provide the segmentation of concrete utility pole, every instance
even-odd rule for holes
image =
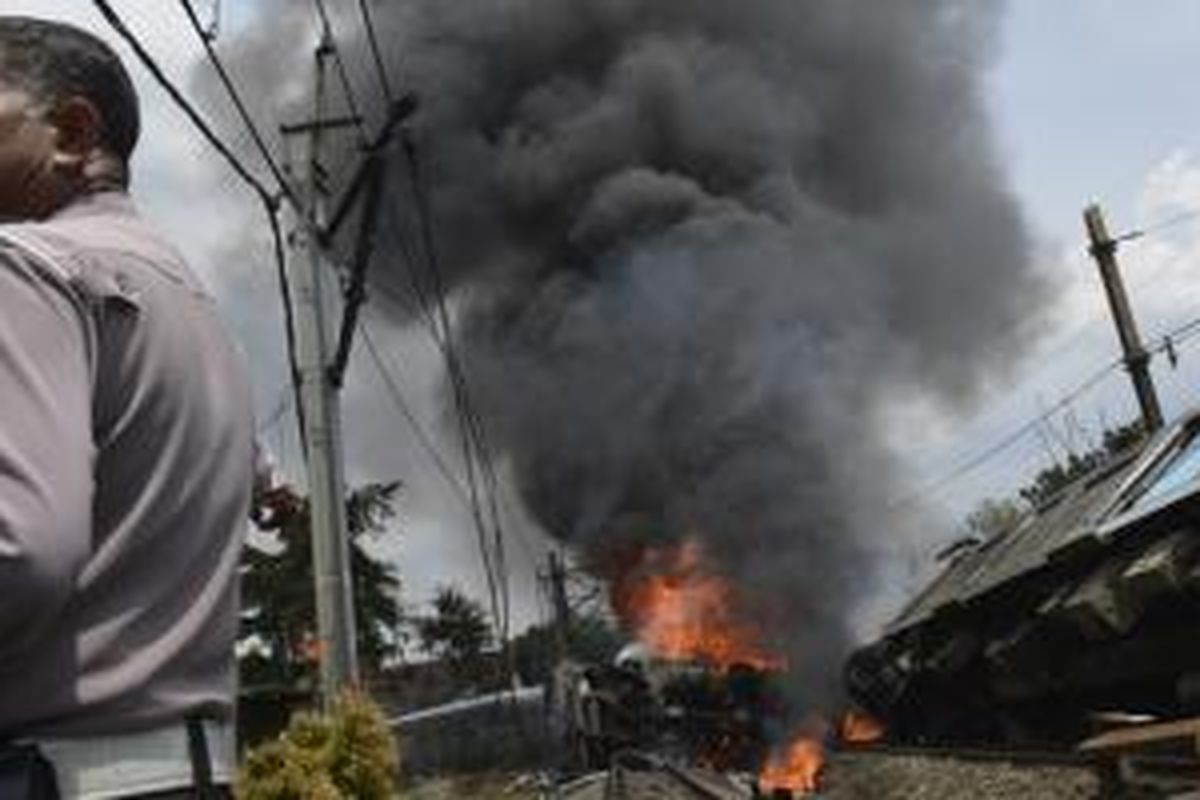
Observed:
[[[567,651],[571,612],[566,590],[566,572],[563,562],[558,553],[551,551],[548,557],[548,563],[547,582],[554,616],[555,643],[559,662],[565,658]]]
[[[346,121],[325,121],[327,59],[332,55],[332,43],[327,30],[316,52],[315,118],[308,124],[288,128],[286,132],[307,134],[308,152],[302,178],[309,220],[300,220],[294,241],[297,255],[288,265],[294,291],[297,360],[300,376],[309,483],[312,542],[322,697],[327,705],[343,689],[358,682],[358,666],[355,642],[355,615],[351,583],[349,539],[346,522],[344,472],[339,395],[330,374],[336,272],[328,262],[317,233],[325,226],[326,208],[321,161],[326,129],[343,125]]]
[[[1152,433],[1163,426],[1163,416],[1149,369],[1150,355],[1143,346],[1120,274],[1116,258],[1117,242],[1110,236],[1099,205],[1089,205],[1084,212],[1084,220],[1091,245],[1090,250],[1098,265],[1123,351],[1125,364],[1131,377],[1147,433]]]

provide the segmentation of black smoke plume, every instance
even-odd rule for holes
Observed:
[[[493,446],[511,466],[523,501],[546,532],[603,559],[606,549],[699,537],[713,561],[740,587],[809,690],[825,685],[849,643],[849,615],[872,586],[876,545],[895,525],[886,507],[895,467],[880,434],[881,412],[897,389],[920,386],[950,401],[968,397],[980,377],[1019,344],[1013,331],[1042,288],[1028,262],[1029,242],[994,150],[981,94],[1002,4],[981,0],[392,0],[372,5],[392,82],[419,95],[422,107],[410,124],[429,194],[447,298],[454,310],[463,364]],[[268,79],[309,75],[261,54],[308,23],[307,3],[277,0],[269,22],[244,40],[239,73]],[[361,98],[372,97],[369,52],[350,3],[336,26]],[[410,294],[409,264],[392,248],[374,266],[376,289],[392,296]],[[397,160],[390,186],[412,221],[408,171]]]

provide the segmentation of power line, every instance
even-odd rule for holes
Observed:
[[[1102,310],[1096,312],[1069,330],[1066,334],[1059,337],[1057,343],[1047,352],[1038,354],[1039,365],[1034,371],[1023,378],[1026,383],[1053,367],[1058,357],[1067,351],[1075,349],[1094,326],[1105,320],[1106,312]],[[1171,343],[1185,341],[1187,337],[1180,338],[1180,333],[1188,333],[1200,324],[1200,317],[1185,325],[1183,330],[1175,329],[1149,337],[1159,340],[1159,344],[1148,349],[1151,354],[1168,351]],[[1134,239],[1153,232],[1200,216],[1200,210],[1179,215],[1148,226],[1140,231],[1134,231],[1121,237],[1117,237],[1116,241]],[[1170,261],[1164,261],[1131,285],[1133,292],[1142,289],[1156,282],[1162,271],[1169,265]],[[1044,312],[1039,310],[1022,318],[1014,327],[1023,328]],[[998,407],[988,408],[984,413],[991,416]]]
[[[1184,212],[1127,232],[1114,238],[1114,243],[1120,243],[1137,240],[1166,229],[1180,225],[1200,218],[1200,210],[1193,210]]]
[[[470,501],[467,490],[417,417],[400,386],[395,374],[395,363],[386,356],[376,343],[368,327],[369,321],[364,319],[360,326],[368,354],[381,378],[394,405],[417,437],[419,444],[453,493],[466,509],[470,511]],[[537,559],[531,543],[521,533],[517,540],[531,565],[536,569]]]
[[[94,4],[114,31],[127,43],[139,60],[160,86],[186,115],[194,126],[242,180],[256,192],[264,202],[276,202],[275,197],[242,163],[227,144],[221,139],[198,111],[166,75],[137,37],[126,25],[107,0],[93,0]]]
[[[1173,339],[1177,341],[1182,341],[1190,338],[1200,332],[1200,317],[1196,317],[1176,326],[1160,335],[1159,338],[1164,339]]]
[[[465,455],[469,463],[469,475],[472,471],[472,450],[477,457],[486,482],[494,552],[497,564],[503,613],[502,638],[508,638],[510,603],[504,533],[498,506],[498,483],[483,420],[472,403],[468,380],[453,342],[453,332],[445,302],[447,287],[443,276],[433,227],[432,208],[424,180],[418,151],[412,137],[407,135],[402,138],[402,146],[408,163],[415,210],[427,268],[431,279],[438,324],[441,330],[456,409],[463,427]]]
[[[1068,406],[1075,400],[1092,389],[1111,373],[1121,367],[1124,362],[1118,359],[1102,368],[1039,415],[1025,423],[980,453],[972,457],[949,472],[914,491],[890,503],[888,507],[893,510],[906,507],[938,491],[970,474],[989,461],[1017,444],[1027,436],[1037,431],[1040,425]]]
[[[291,285],[287,269],[286,246],[279,218],[279,206],[266,207],[272,239],[277,282],[282,301],[287,365],[293,396],[302,454],[307,461],[307,439],[305,423],[305,413],[302,400],[302,377],[297,356],[297,337]]]
[[[272,432],[276,426],[283,418],[287,411],[291,402],[290,391],[291,387],[289,386],[284,388],[279,394],[279,398],[276,403],[272,406],[273,411],[256,426],[256,435],[261,438]]]
[[[473,496],[477,496],[474,450],[474,433],[467,408],[470,402],[462,380],[448,312],[445,305],[446,287],[441,275],[440,264],[432,231],[431,218],[415,152],[410,140],[405,136],[404,146],[410,173],[412,190],[425,257],[424,265],[433,286],[428,291],[421,281],[419,271],[422,263],[396,229],[395,233],[409,266],[410,284],[431,335],[442,353],[450,379],[455,409],[460,418],[460,430],[463,435],[464,459],[468,472],[467,480]]]
[[[464,465],[466,473],[465,501],[475,529],[492,611],[499,635],[504,629],[502,609],[498,592],[497,567],[493,562],[492,554],[487,538],[487,528],[484,522],[479,495],[479,488],[475,471],[474,454],[465,429],[460,427],[462,437]],[[429,305],[429,299],[420,286],[416,275],[417,261],[400,236],[398,226],[390,229],[394,239],[401,243],[401,248],[408,262],[410,278],[420,306],[421,316],[428,326],[429,333],[446,361],[448,372],[451,358],[444,335],[438,329],[437,322]],[[459,404],[457,386],[452,382],[456,410]],[[399,297],[393,296],[394,302],[402,302]],[[456,478],[453,482],[461,488]]]
[[[1117,360],[1099,370],[1052,406],[993,445],[940,478],[890,504],[891,508],[903,507],[939,490],[967,475],[1016,444],[1028,435],[1039,430],[1040,426],[1072,403],[1077,398],[1093,388],[1111,372],[1122,366],[1124,362]],[[1160,341],[1148,349],[1151,354],[1173,351],[1175,347],[1200,335],[1200,316],[1182,323],[1159,335]],[[1200,217],[1200,211],[1181,214],[1132,233],[1140,236]],[[1076,334],[1092,324],[1092,320],[1082,325]],[[1127,234],[1117,240],[1126,240],[1138,237]]]
[[[386,67],[383,59],[373,18],[369,5],[368,0],[358,0],[358,4],[370,50],[378,75],[385,100],[389,106],[394,102],[394,94]]]
[[[271,230],[278,287],[282,298],[287,357],[303,453],[307,453],[304,430],[304,410],[301,400],[302,384],[300,371],[296,356],[296,326],[292,301],[292,294],[286,260],[286,247],[279,218],[279,201],[276,195],[268,194],[265,188],[255,181]],[[179,0],[194,31],[200,40],[210,62],[263,160],[282,191],[286,193],[291,191],[290,185],[257,126],[233,80],[214,48],[212,31],[204,27],[190,0]]]
[[[1058,339],[1060,343],[1047,353],[1040,355],[1042,367],[1034,374],[1038,374],[1053,364],[1057,356],[1075,347],[1079,341],[1092,327],[1105,320],[1106,312],[1101,310],[1090,316]],[[1164,229],[1200,218],[1200,209],[1182,213],[1147,225],[1139,229],[1135,229],[1114,238],[1114,242],[1121,243],[1145,237]],[[1156,266],[1147,274],[1139,276],[1131,285],[1131,291],[1137,291],[1155,283],[1164,269],[1171,263],[1168,259]],[[1020,319],[1014,327],[1020,329],[1030,324],[1044,312],[1040,309]],[[1080,243],[1081,248],[1086,250],[1087,246]]]
[[[144,67],[208,142],[224,159],[238,177],[254,191],[264,208],[271,229],[279,290],[283,299],[287,356],[297,403],[297,415],[302,424],[303,414],[299,401],[299,373],[295,350],[295,325],[292,312],[290,283],[287,272],[284,240],[279,221],[279,200],[239,159],[165,73],[154,58],[106,0],[94,0],[95,5],[111,27],[130,47]],[[209,38],[188,0],[180,0],[224,83],[266,159],[284,194],[290,196],[290,186],[285,182],[232,83],[212,48]]]
[[[352,118],[357,120],[356,131],[360,146],[366,147],[367,140],[360,108],[341,49],[338,45],[329,12],[324,0],[314,0],[315,7],[319,16],[323,31],[323,46],[328,48],[333,57],[337,75],[343,90],[345,102]]]
[[[107,0],[93,0],[94,4],[115,32],[127,43],[143,66],[185,114],[196,128],[242,180],[256,192],[265,204],[278,205],[281,199],[287,202],[296,214],[301,225],[320,240],[324,238],[324,233],[299,198],[294,188],[272,158],[268,160],[268,167],[278,186],[278,193],[272,193],[235,155],[229,145],[222,140],[195,107],[174,84]],[[205,33],[202,25],[199,33],[203,41]],[[227,89],[234,84],[230,79]]]
[[[201,21],[190,0],[179,0],[194,31],[202,43],[209,61],[248,131],[255,146],[274,179],[283,191],[290,192],[290,184],[266,143],[237,88],[214,47],[211,35]],[[277,200],[272,197],[272,203],[277,204]]]
[[[393,403],[417,438],[419,444],[448,485],[463,503],[469,505],[469,500],[466,490],[453,472],[412,409],[398,383],[393,376],[389,363],[376,345],[367,320],[363,320],[360,329],[369,356],[376,368]]]
[[[387,229],[407,263],[410,286],[418,308],[418,315],[444,358],[450,385],[454,411],[459,420],[467,488],[471,504],[472,516],[478,535],[499,635],[502,640],[507,640],[510,611],[502,525],[497,504],[498,482],[482,430],[482,422],[472,405],[469,389],[453,339],[453,330],[445,304],[446,285],[441,273],[427,195],[424,189],[418,157],[410,137],[403,138],[424,258],[420,258],[409,245],[402,232],[407,226],[398,206],[396,224]],[[488,484],[487,498],[491,532],[490,543],[481,503],[480,476]],[[392,300],[407,307],[407,301],[393,294]],[[426,288],[422,275],[426,276],[432,285]]]
[[[428,296],[416,281],[416,277],[413,273],[415,261],[407,242],[400,231],[403,221],[398,219],[396,224],[387,228],[393,242],[401,252],[409,268],[408,272],[414,294],[419,294],[421,299],[413,301],[385,282],[379,282],[373,287],[377,296],[381,296],[398,307],[403,317],[418,321],[425,330],[444,359],[448,356],[444,338],[427,306],[430,301]],[[523,528],[517,527],[517,540],[526,556],[535,567],[538,560],[534,552],[534,546],[529,540]],[[455,483],[465,504],[469,502],[466,490],[456,478]],[[497,493],[503,506],[503,494]]]
[[[1032,374],[1037,376],[1053,365],[1058,356],[1076,347],[1084,336],[1096,325],[1104,321],[1107,315],[1106,310],[1098,310],[1058,338],[1058,343],[1049,351],[1038,356],[1042,365]],[[1119,243],[1135,240],[1200,217],[1200,209],[1179,214],[1134,230],[1114,238],[1114,242]],[[1140,275],[1130,286],[1131,291],[1135,292],[1156,283],[1162,273],[1170,264],[1172,260],[1163,260],[1146,274]],[[1012,327],[1019,329],[1026,327],[1044,313],[1043,309],[1038,309],[1022,318]],[[1081,249],[1087,249],[1086,245],[1080,244]]]

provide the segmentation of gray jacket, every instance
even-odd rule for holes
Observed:
[[[144,225],[125,194],[109,193],[83,199],[44,223],[0,225],[0,736],[87,736],[136,731],[201,711],[230,716],[237,681],[233,651],[237,628],[237,565],[250,500],[253,454],[252,399],[245,368],[210,298],[178,255]]]

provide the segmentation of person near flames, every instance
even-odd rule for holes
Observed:
[[[0,15],[0,421],[0,798],[54,797],[54,783],[63,797],[224,796],[233,764],[231,721],[235,688],[236,575],[254,473],[252,399],[244,366],[209,297],[179,255],[141,220],[128,194],[130,158],[139,134],[139,101],[126,71],[110,48],[89,33],[55,22]]]

